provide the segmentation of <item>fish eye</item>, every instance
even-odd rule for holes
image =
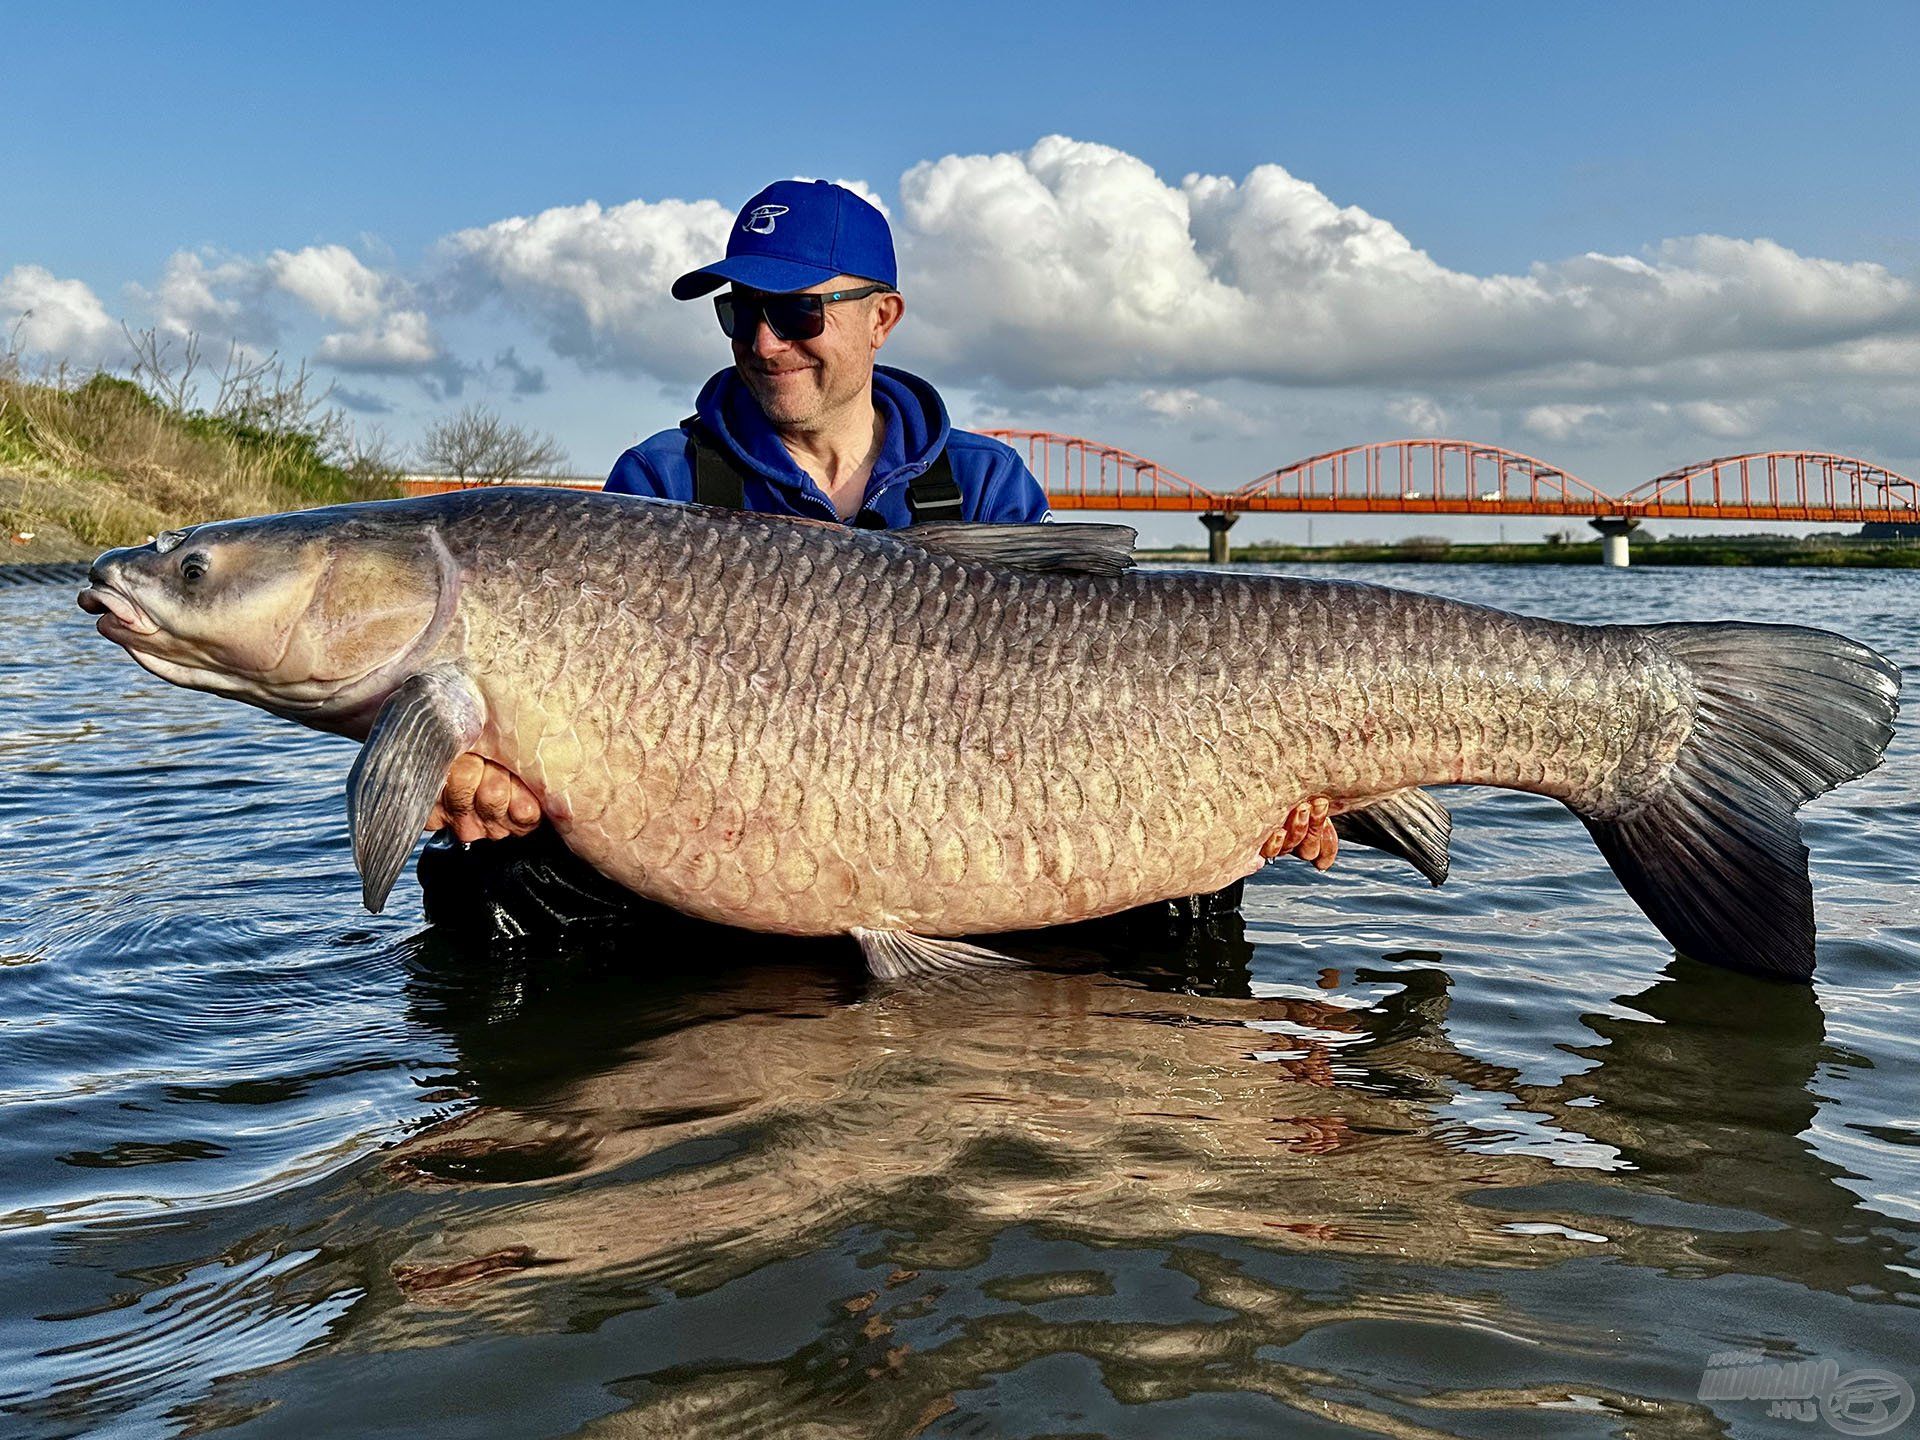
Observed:
[[[185,582],[192,583],[200,581],[208,571],[208,557],[200,552],[193,552],[184,557],[180,566],[180,574]]]

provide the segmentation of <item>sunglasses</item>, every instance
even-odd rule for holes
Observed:
[[[716,296],[714,302],[721,329],[729,339],[751,343],[763,318],[776,338],[788,342],[818,337],[825,329],[825,306],[893,291],[893,285],[873,284],[861,288],[836,292],[791,294],[736,290]]]

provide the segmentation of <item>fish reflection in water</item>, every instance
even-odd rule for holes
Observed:
[[[1591,1016],[1593,1067],[1548,1086],[1462,1053],[1449,1041],[1443,957],[1407,955],[1282,995],[1246,993],[1250,949],[1235,918],[1224,930],[1103,973],[1016,972],[934,986],[867,988],[826,951],[747,941],[764,963],[736,965],[705,981],[586,983],[422,952],[415,1003],[458,1040],[478,1106],[391,1151],[383,1184],[433,1201],[433,1223],[401,1238],[388,1305],[360,1333],[361,1345],[407,1344],[450,1312],[501,1329],[576,1330],[619,1312],[704,1294],[853,1234],[865,1260],[783,1364],[660,1363],[635,1354],[634,1408],[605,1422],[615,1434],[667,1426],[743,1434],[755,1417],[787,1434],[831,1417],[830,1433],[904,1433],[965,1403],[954,1395],[1050,1355],[1088,1356],[1123,1401],[1231,1392],[1379,1428],[1365,1397],[1330,1398],[1328,1373],[1273,1352],[1340,1323],[1392,1322],[1415,1350],[1443,1332],[1578,1357],[1561,1368],[1581,1381],[1462,1389],[1441,1356],[1423,1380],[1441,1432],[1445,1407],[1522,1408],[1587,1396],[1617,1413],[1707,1416],[1669,1390],[1666,1398],[1597,1383],[1595,1301],[1558,1317],[1512,1303],[1499,1283],[1459,1285],[1443,1278],[1621,1261],[1673,1274],[1742,1270],[1836,1290],[1878,1284],[1902,1247],[1850,1231],[1853,1198],[1798,1137],[1814,1113],[1807,1082],[1824,1044],[1813,995],[1679,962],[1622,1015]],[[942,1279],[988,1262],[1012,1235],[1094,1247],[1078,1265],[999,1279],[960,1304]],[[1097,1259],[1139,1249],[1186,1288],[1164,1319],[1143,1319],[1141,1303],[1094,1318],[1113,1282]],[[1486,1095],[1529,1117],[1529,1144],[1465,1125],[1449,1111],[1459,1095]],[[1556,1162],[1612,1155],[1613,1174]],[[1810,1241],[1807,1216],[1833,1228]],[[1430,1433],[1411,1418],[1390,1433]]]

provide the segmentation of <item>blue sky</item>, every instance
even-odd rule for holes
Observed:
[[[738,203],[767,179],[797,173],[863,181],[919,239],[903,245],[911,310],[899,357],[943,385],[959,418],[1092,432],[1203,476],[1238,481],[1285,459],[1428,420],[1545,454],[1611,489],[1698,455],[1776,444],[1855,445],[1910,474],[1920,461],[1920,301],[1920,106],[1912,95],[1920,6],[1188,6],[1144,19],[1113,5],[920,7],[336,6],[324,12],[74,5],[7,8],[9,133],[0,169],[0,321],[55,282],[79,282],[114,320],[155,323],[166,270],[183,253],[211,278],[198,316],[297,354],[334,340],[329,376],[400,440],[450,405],[481,398],[560,436],[581,470],[602,470],[625,443],[684,414],[698,368],[725,363],[724,345],[649,307],[608,317],[622,246],[664,233],[666,201]],[[1082,317],[1010,312],[969,330],[964,316],[1024,294],[1023,236],[981,229],[930,197],[945,179],[982,214],[1016,192],[1070,208],[1073,177],[1104,167],[1096,212],[1204,205],[1185,176],[1228,177],[1234,203],[1139,258],[1170,288],[1219,282],[1209,329],[1082,323]],[[1622,294],[1585,339],[1556,350],[1556,327],[1591,314],[1588,254],[1653,265],[1677,309]],[[377,298],[326,301],[271,260],[339,247]],[[1255,280],[1224,255],[1303,214],[1317,230]],[[551,254],[505,249],[501,223],[583,206]],[[595,279],[557,289],[541,269],[594,246]],[[40,338],[77,359],[105,333],[78,322]],[[1351,210],[1377,229],[1338,254],[1322,242]],[[1065,283],[1083,313],[1114,279],[1097,266]],[[1062,219],[1059,244],[1085,245],[1086,215]],[[1394,353],[1393,318],[1417,316],[1407,355]],[[1346,284],[1350,266],[1381,265],[1381,286]],[[1288,176],[1253,204],[1260,166]],[[1262,345],[1236,348],[1235,306]],[[1545,288],[1512,305],[1506,276]],[[1400,241],[1431,264],[1409,275]],[[1088,149],[1036,152],[1053,135]],[[698,244],[699,216],[670,243]],[[1698,235],[1735,245],[1672,248]],[[1089,368],[1075,349],[1118,357]]]

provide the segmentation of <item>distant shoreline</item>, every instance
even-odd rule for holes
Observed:
[[[1672,539],[1649,541],[1634,537],[1629,555],[1633,567],[1810,568],[1920,569],[1920,541],[1863,540],[1851,537],[1757,537],[1721,540]],[[1322,546],[1251,544],[1234,547],[1230,559],[1233,564],[1445,564],[1599,565],[1600,542],[1484,544],[1456,543],[1434,538],[1408,541]],[[1205,564],[1208,552],[1198,547],[1138,550],[1139,561],[1149,564]]]

